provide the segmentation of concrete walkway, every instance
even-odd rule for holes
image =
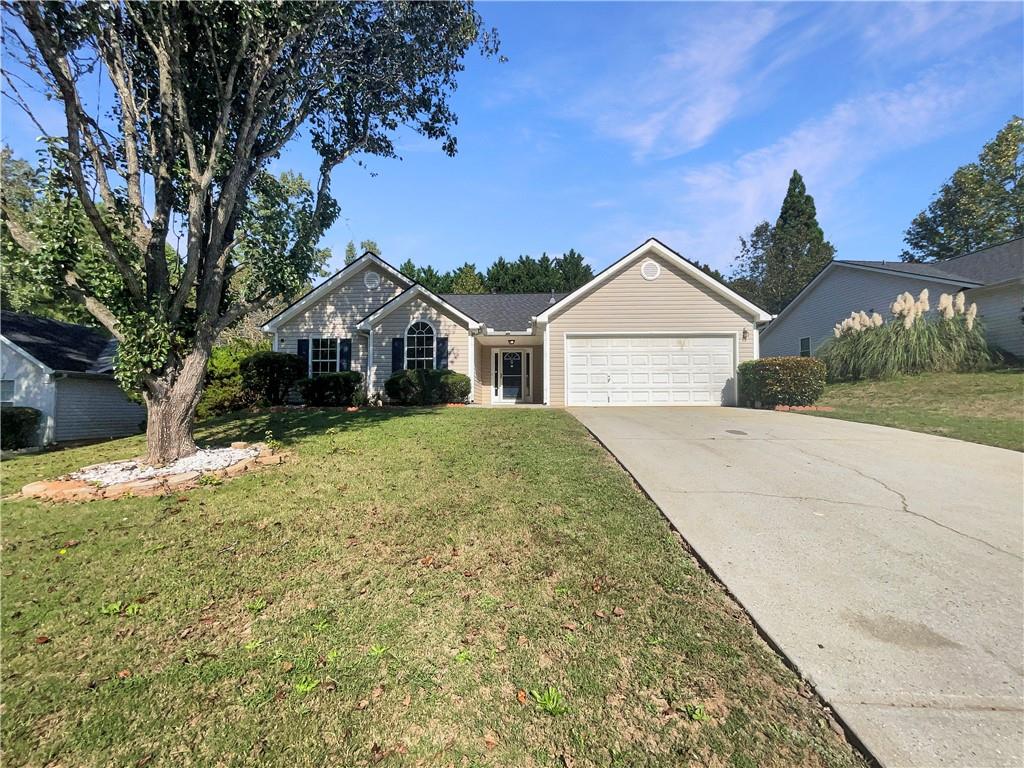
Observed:
[[[893,429],[797,414],[718,408],[577,408],[572,411],[623,463],[715,573],[884,766],[946,766],[986,768],[1024,765],[1024,552],[1024,455],[1011,451]]]

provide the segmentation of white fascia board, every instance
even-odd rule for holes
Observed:
[[[422,297],[439,305],[446,312],[466,323],[471,332],[479,330],[482,325],[421,285],[417,284],[411,287],[384,305],[374,313],[364,319],[358,324],[357,329],[362,330],[368,330],[377,323],[392,312],[415,298]]]
[[[414,284],[412,280],[402,274],[371,252],[367,252],[361,257],[346,266],[319,286],[313,289],[262,326],[261,330],[265,332],[272,332],[285,322],[317,302],[332,290],[358,273],[359,269],[369,264],[374,264],[386,272],[400,284],[409,287]]]
[[[590,281],[559,301],[537,316],[537,320],[546,321],[571,306],[599,286],[622,271],[630,265],[652,252],[676,265],[690,277],[751,314],[757,322],[770,320],[769,314],[691,264],[685,259],[654,238],[650,238],[637,248],[601,272]]]
[[[22,356],[28,361],[42,370],[44,374],[50,375],[54,373],[54,370],[37,359],[25,350],[5,337],[0,336],[0,341],[6,344],[16,353]]]

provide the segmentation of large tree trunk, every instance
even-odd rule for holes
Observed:
[[[155,466],[161,466],[197,452],[197,448],[192,435],[196,408],[202,394],[209,350],[196,348],[178,366],[158,379],[147,382],[144,397],[147,408],[147,453],[144,463]]]

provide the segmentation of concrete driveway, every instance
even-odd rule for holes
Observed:
[[[1024,458],[1017,452],[887,428],[796,414],[725,408],[657,408],[576,408],[571,410],[623,463],[702,558],[884,766],[1019,766],[1024,764],[1024,562],[1022,558],[1024,503]]]

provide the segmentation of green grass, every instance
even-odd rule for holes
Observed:
[[[836,408],[834,412],[813,412],[813,415],[877,424],[933,434],[1020,451],[1024,451],[1024,371],[1008,369],[981,373],[929,373],[883,381],[870,381],[829,385],[818,404]]]
[[[831,729],[817,701],[801,696],[801,684],[760,639],[745,615],[691,558],[656,509],[570,415],[550,410],[434,409],[430,410],[252,415],[207,424],[198,437],[208,443],[261,438],[268,429],[295,455],[291,462],[256,474],[162,498],[51,505],[18,499],[3,503],[2,726],[5,765],[289,766],[358,765],[494,766],[864,766],[863,760]],[[4,491],[102,460],[138,455],[143,440],[135,438],[3,462]]]

